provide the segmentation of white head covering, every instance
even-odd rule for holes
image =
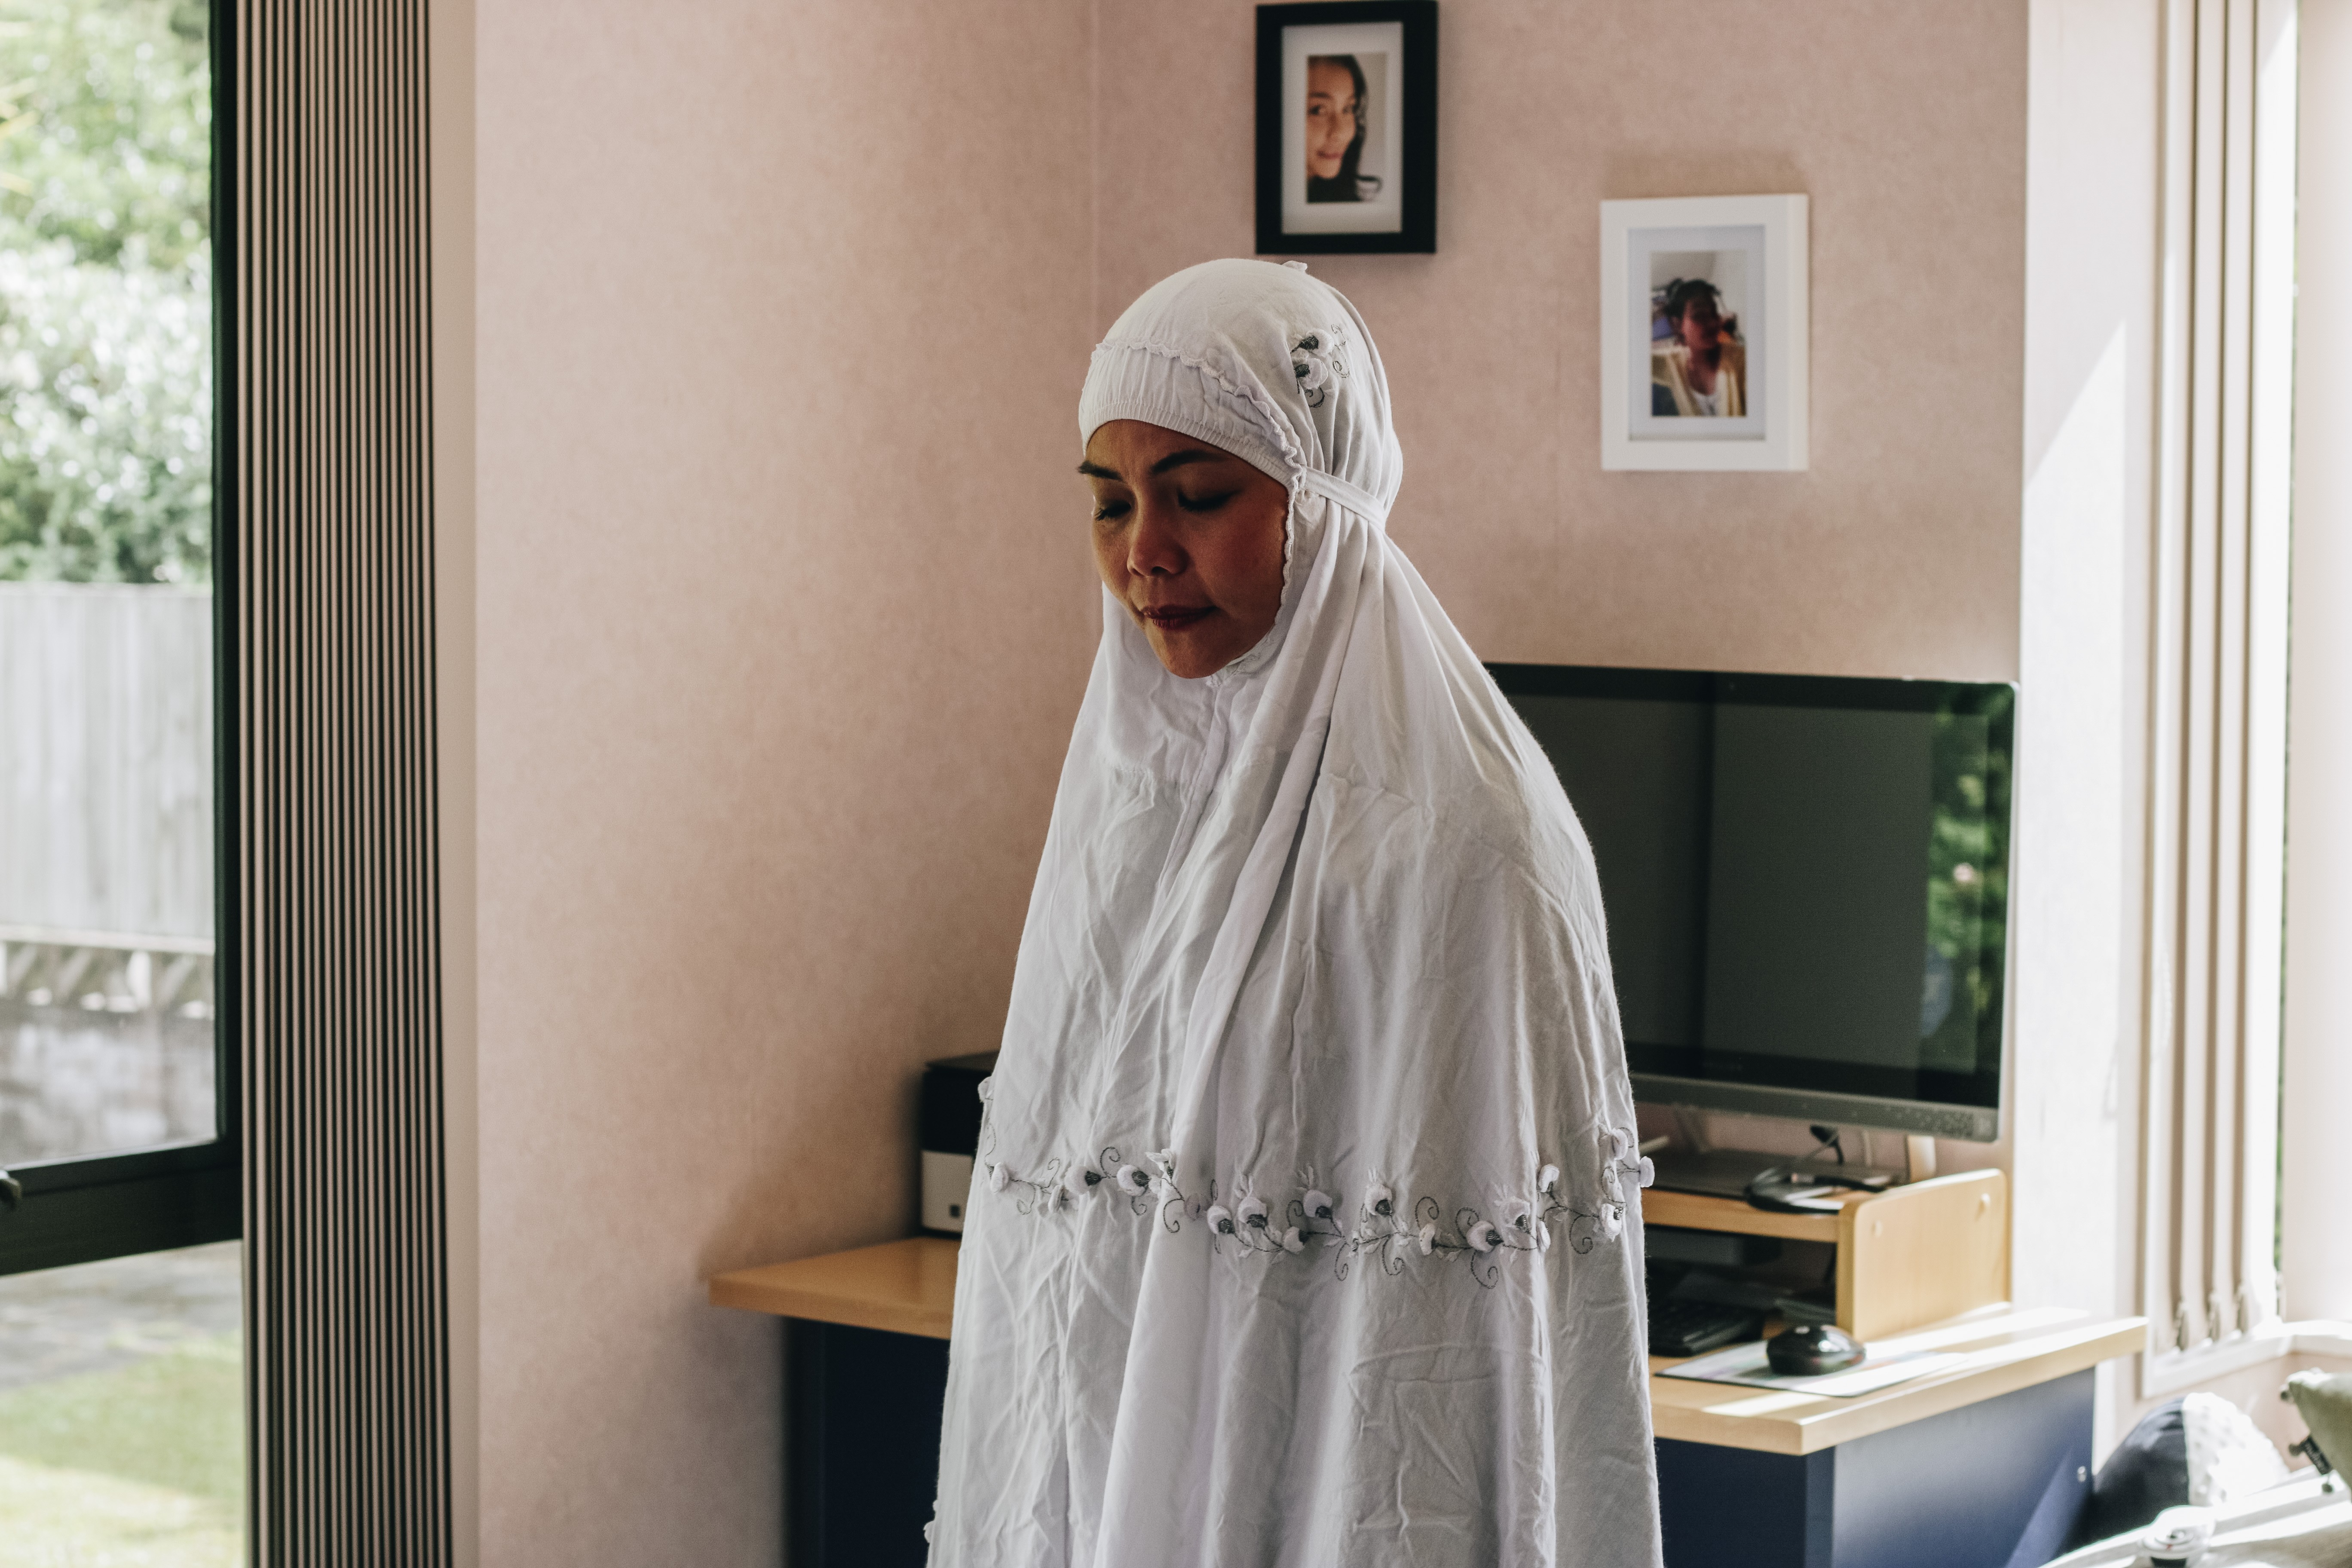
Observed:
[[[1171,676],[1115,597],[1070,749],[1024,936],[962,1243],[932,1562],[940,1568],[1172,1568],[1215,1564],[1652,1565],[1659,1552],[1645,1378],[1633,1121],[1590,851],[1548,761],[1381,525],[1402,474],[1381,365],[1353,305],[1300,268],[1233,259],[1186,269],[1146,292],[1097,347],[1081,403],[1081,440],[1117,417],[1177,429],[1241,456],[1291,489],[1283,609],[1261,645],[1204,680]]]

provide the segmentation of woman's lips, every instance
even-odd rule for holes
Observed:
[[[1186,629],[1204,619],[1213,610],[1213,606],[1204,605],[1197,606],[1168,605],[1139,607],[1137,614],[1148,623],[1164,632],[1172,632]]]

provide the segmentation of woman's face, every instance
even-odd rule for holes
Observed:
[[[1687,305],[1679,321],[1679,337],[1693,353],[1706,353],[1718,347],[1724,321],[1712,297],[1702,294]]]
[[[1347,66],[1335,58],[1310,58],[1307,73],[1307,153],[1309,176],[1327,180],[1339,177],[1346,152],[1358,132],[1358,111],[1353,76]]]
[[[1216,672],[1255,647],[1271,630],[1280,608],[1288,495],[1285,487],[1240,458],[1179,432],[1139,421],[1117,419],[1096,429],[1080,468],[1094,490],[1093,542],[1100,578],[1138,623],[1162,665],[1180,678],[1198,679]]]

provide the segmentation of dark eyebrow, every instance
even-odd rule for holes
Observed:
[[[1220,451],[1200,448],[1186,448],[1168,455],[1153,464],[1149,471],[1151,476],[1162,475],[1181,468],[1205,462],[1213,462],[1230,455]],[[1124,476],[1113,469],[1083,460],[1076,470],[1080,475],[1125,483]]]
[[[1204,462],[1214,462],[1227,456],[1224,452],[1198,448],[1188,448],[1172,453],[1155,463],[1150,471],[1155,477],[1181,468]]]

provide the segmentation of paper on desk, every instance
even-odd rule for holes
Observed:
[[[1886,1342],[1890,1349],[1870,1351],[1863,1363],[1839,1372],[1808,1376],[1790,1376],[1771,1370],[1763,1342],[1754,1342],[1734,1346],[1696,1357],[1664,1371],[1658,1375],[1803,1393],[1830,1397],[1852,1397],[1873,1393],[1899,1383],[1939,1372],[1965,1359],[1961,1353],[1907,1347],[1892,1349],[1901,1342]]]

